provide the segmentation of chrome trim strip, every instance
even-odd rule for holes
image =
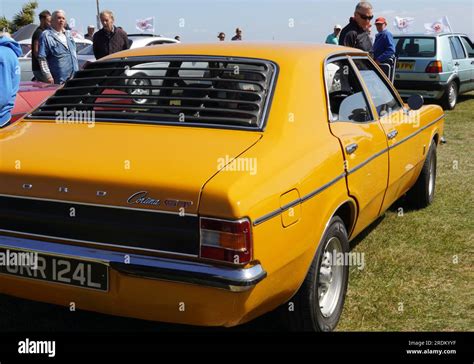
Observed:
[[[435,124],[441,120],[441,119],[445,118],[445,114],[443,114],[443,115],[423,127],[419,129],[415,132],[411,134],[403,139],[395,143],[388,148],[391,149],[392,149],[398,146],[415,136],[422,132],[431,126]]]
[[[108,265],[121,273],[136,276],[140,278],[161,280],[198,285],[227,290],[233,292],[240,292],[249,290],[266,277],[266,273],[260,264],[247,268],[237,268],[213,265],[199,262],[183,261],[167,258],[123,253],[62,244],[0,235],[0,246],[4,248],[24,250],[53,255],[68,257],[75,259],[92,260]],[[125,263],[125,255],[129,256],[130,264]]]
[[[121,245],[110,244],[83,240],[66,238],[62,237],[43,235],[41,234],[27,233],[19,231],[0,229],[0,233],[4,233],[21,235],[26,237],[36,237],[41,238],[52,239],[69,242],[90,244],[108,247],[129,249],[146,252],[160,253],[172,255],[177,256],[190,257],[195,258],[199,255],[180,253],[169,251],[157,250]]]
[[[347,171],[347,175],[349,175],[355,172],[366,165],[373,160],[383,154],[389,150],[389,148],[385,148],[370,157],[363,162],[359,164],[355,167]]]
[[[345,177],[346,173],[342,173],[342,174],[320,187],[304,196],[289,203],[280,208],[258,218],[253,222],[253,226],[256,226],[274,217],[279,215],[289,208],[290,208],[306,201],[317,195],[337,182],[341,179]]]
[[[161,210],[154,210],[135,208],[120,206],[109,205],[80,202],[64,200],[43,198],[37,197],[22,196],[5,194],[0,194],[0,197],[7,197],[23,199],[35,200],[42,201],[55,202],[66,203],[76,205],[82,205],[98,207],[110,208],[130,210],[133,210],[141,212],[162,213],[167,214],[180,215],[180,212],[176,212]],[[196,217],[199,215],[184,212],[186,216]]]
[[[318,194],[335,183],[340,179],[350,175],[366,165],[379,156],[401,144],[425,130],[431,126],[438,122],[445,117],[445,113],[443,115],[418,130],[407,137],[389,147],[383,149],[370,157],[355,167],[342,174],[326,184],[301,198],[291,202],[284,206],[258,218],[253,222],[253,226],[258,225],[280,214],[289,208],[294,206],[300,203],[304,202]]]

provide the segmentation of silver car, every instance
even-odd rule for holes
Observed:
[[[426,98],[438,100],[445,109],[454,109],[460,94],[474,90],[474,48],[473,43],[467,35],[458,33],[442,33],[433,35],[421,34],[407,34],[394,36],[398,59],[395,80],[395,85],[402,97],[408,97],[414,94],[420,94]]]

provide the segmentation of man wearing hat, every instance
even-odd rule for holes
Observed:
[[[373,46],[374,54],[374,58],[377,64],[382,65],[389,65],[393,67],[395,56],[395,46],[394,39],[392,33],[387,30],[387,20],[383,17],[377,18],[375,23],[378,33],[375,38],[374,47]],[[386,71],[390,68],[386,67],[382,67],[385,73],[390,77],[390,73]]]
[[[334,26],[334,32],[328,35],[325,42],[327,44],[331,44],[338,45],[339,43],[339,35],[341,31],[342,27],[338,24]]]

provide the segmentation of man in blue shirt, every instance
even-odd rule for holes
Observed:
[[[376,35],[373,49],[374,53],[374,58],[377,64],[381,65],[386,64],[393,66],[394,62],[395,54],[395,45],[393,35],[387,29],[387,23],[385,18],[380,17],[376,19],[375,24],[377,28],[378,34]],[[388,68],[383,67],[383,71],[387,73]],[[387,74],[389,77],[391,75]]]
[[[339,36],[342,28],[341,25],[337,24],[334,28],[334,32],[328,35],[325,42],[327,44],[331,44],[338,45],[339,43]]]
[[[19,89],[21,74],[21,69],[19,63],[18,57],[22,55],[22,51],[20,46],[16,41],[12,39],[8,33],[1,33],[0,36],[0,112],[0,127],[2,127],[8,123],[11,118],[11,111],[14,107],[16,95]]]
[[[66,18],[65,14],[61,9],[53,12],[51,19],[51,28],[46,30],[41,34],[40,41],[40,45],[38,55],[41,71],[49,83],[63,84],[79,70],[76,49],[76,45],[70,31],[65,29],[66,23]]]

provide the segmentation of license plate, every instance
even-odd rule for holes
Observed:
[[[397,70],[402,71],[412,71],[414,68],[414,62],[398,62],[397,65]]]
[[[63,284],[78,287],[104,291],[108,291],[109,274],[107,265],[102,263],[95,262],[72,258],[52,255],[41,253],[37,253],[37,263],[35,264],[35,258],[31,257],[31,252],[17,250],[0,247],[0,254],[3,258],[0,265],[0,273],[26,278]],[[14,256],[16,256],[16,264],[6,264],[13,262]],[[30,255],[31,260],[26,258],[26,254]],[[23,258],[19,253],[23,253]]]

